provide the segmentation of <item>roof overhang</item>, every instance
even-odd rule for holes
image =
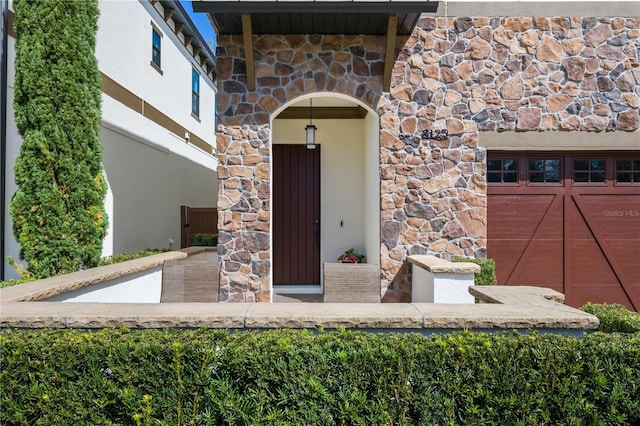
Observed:
[[[193,1],[194,11],[208,13],[218,34],[243,34],[242,15],[250,14],[253,34],[350,34],[387,35],[389,16],[396,16],[398,21],[397,35],[410,35],[422,13],[436,13],[438,6],[438,1],[409,1],[403,0],[367,1],[259,1],[239,0],[235,1],[213,0]]]
[[[422,13],[436,13],[438,8],[438,2],[425,0],[347,1],[320,1],[314,0],[300,1],[201,0],[192,2],[195,12],[203,12],[208,14],[214,28],[219,35],[243,35],[246,58],[247,82],[250,90],[255,90],[255,71],[253,45],[253,35],[284,34],[325,34],[370,35],[387,36],[383,85],[384,90],[389,90],[397,36],[410,36]]]
[[[206,72],[208,76],[210,73],[214,81],[216,72],[215,67],[215,56],[184,8],[179,2],[172,0],[151,0],[153,5],[158,2],[163,7],[164,13],[162,17],[165,21],[172,20],[174,24],[174,30],[175,34],[182,33],[185,41],[185,46],[191,44],[193,53],[194,57],[200,55],[200,65]]]

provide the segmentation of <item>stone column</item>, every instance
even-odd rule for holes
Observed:
[[[219,300],[234,302],[270,302],[270,285],[269,281],[270,261],[270,228],[271,220],[270,197],[270,172],[269,153],[270,131],[267,125],[254,125],[235,128],[222,126],[217,136],[218,158],[219,197],[218,202],[219,215],[218,222],[219,236],[218,253],[222,263],[220,281],[221,295]]]
[[[381,116],[380,153],[381,183],[381,256],[383,300],[389,302],[408,302],[411,297],[411,269],[406,259],[408,255],[429,254],[447,259],[457,256],[486,257],[486,178],[485,151],[478,146],[479,133],[476,122],[467,118],[468,108],[465,101],[470,98],[469,89],[460,75],[464,69],[456,69],[455,44],[445,25],[451,26],[454,21],[423,17],[414,32],[401,51],[394,68],[391,91],[379,102],[378,110]],[[441,131],[447,129],[449,137],[441,140],[422,138],[423,130]]]

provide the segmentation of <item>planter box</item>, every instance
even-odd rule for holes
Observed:
[[[378,265],[362,263],[324,263],[324,303],[379,303],[381,290],[380,283],[380,270]]]

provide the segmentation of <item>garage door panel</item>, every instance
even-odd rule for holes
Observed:
[[[553,288],[566,294],[566,303],[578,307],[589,301],[596,303],[620,303],[636,310],[640,308],[640,182],[617,183],[616,163],[621,158],[638,158],[640,153],[537,153],[489,153],[489,160],[518,159],[520,180],[517,184],[489,183],[488,190],[487,254],[496,261],[496,273],[499,284],[540,285]],[[529,160],[532,156],[543,160],[562,158],[561,182],[555,181],[531,183],[527,181]],[[579,168],[577,159],[602,158],[607,168],[605,181],[598,180],[598,174],[577,169],[582,179],[586,173],[588,179],[575,183],[573,167]]]
[[[585,265],[595,277],[600,274],[596,268],[605,268],[610,269],[613,267],[622,272],[626,281],[635,282],[640,282],[640,249],[633,248],[639,243],[629,240],[611,240],[606,238],[600,237],[599,241],[593,238],[572,238],[568,244],[569,249],[571,252],[571,261],[572,265]],[[603,252],[603,246],[607,250],[607,254]],[[579,273],[575,269],[572,273]]]
[[[562,240],[534,240],[529,242],[518,263],[515,267],[511,275],[506,283],[512,285],[542,285],[554,288],[563,288],[563,266],[562,262],[563,254],[563,244]]]
[[[608,237],[613,239],[632,240],[636,242],[640,240],[640,195],[611,195],[582,195],[573,197],[581,216],[585,216],[590,226],[602,231]]]
[[[606,303],[611,304],[615,303],[624,305],[628,308],[633,310],[633,306],[624,292],[620,287],[610,287],[604,288],[598,285],[582,285],[576,281],[573,286],[573,290],[566,298],[565,303],[577,307],[584,305],[595,300],[599,303]]]
[[[569,238],[576,240],[593,240],[594,236],[591,230],[584,219],[578,207],[575,204],[570,206],[568,210],[566,220],[568,220],[570,233]]]
[[[619,286],[620,284],[610,265],[598,246],[595,241],[581,240],[570,242],[571,256],[570,264],[571,269],[572,283],[598,284],[604,286]]]
[[[625,291],[628,296],[630,303],[624,305],[627,306],[635,306],[636,310],[640,311],[640,283],[636,282],[632,285],[628,285],[624,287]]]
[[[530,239],[538,228],[543,218],[552,222],[549,226],[550,232],[556,232],[555,236],[561,238],[562,212],[552,208],[550,217],[548,211],[556,196],[552,195],[535,195],[529,198],[521,196],[497,195],[491,198],[492,206],[488,213],[488,231],[490,238],[501,239]],[[554,233],[547,236],[553,237]],[[557,226],[551,226],[553,222]]]
[[[616,258],[621,270],[629,285],[634,284],[634,283],[640,286],[640,248],[636,242],[631,243],[626,240],[607,240],[607,244],[614,257]]]
[[[526,247],[529,240],[520,239],[522,240],[496,240],[497,243],[488,248],[488,257],[494,259],[500,259],[500,268],[496,267],[496,277],[499,284],[506,284],[507,280],[511,274]]]

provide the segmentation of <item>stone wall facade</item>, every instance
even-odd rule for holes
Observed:
[[[271,134],[269,123],[272,112],[303,94],[318,92],[335,92],[349,95],[374,109],[382,93],[385,37],[368,36],[292,35],[287,36],[259,36],[254,39],[256,76],[256,90],[249,93],[246,82],[246,69],[242,36],[222,36],[218,38],[217,63],[219,92],[217,99],[219,122],[217,138],[219,191],[219,238],[218,253],[222,262],[220,281],[221,301],[239,302],[270,301],[270,274],[271,259],[269,234],[271,219],[270,195],[271,185],[271,166],[270,155]]]
[[[485,150],[478,145],[481,131],[579,131],[592,132],[615,131],[637,132],[640,127],[640,18],[521,17],[517,18],[439,18],[423,16],[411,36],[400,41],[389,94],[382,91],[384,37],[319,35],[257,36],[255,40],[257,87],[252,93],[247,90],[242,37],[220,36],[217,54],[220,92],[218,96],[219,214],[222,301],[269,301],[270,241],[270,114],[300,95],[318,92],[335,92],[348,95],[371,107],[380,116],[381,276],[384,301],[408,301],[410,297],[410,270],[405,258],[412,254],[432,254],[446,258],[458,255],[481,257],[486,255],[486,181]],[[448,130],[449,137],[442,140],[423,140],[422,130]]]

